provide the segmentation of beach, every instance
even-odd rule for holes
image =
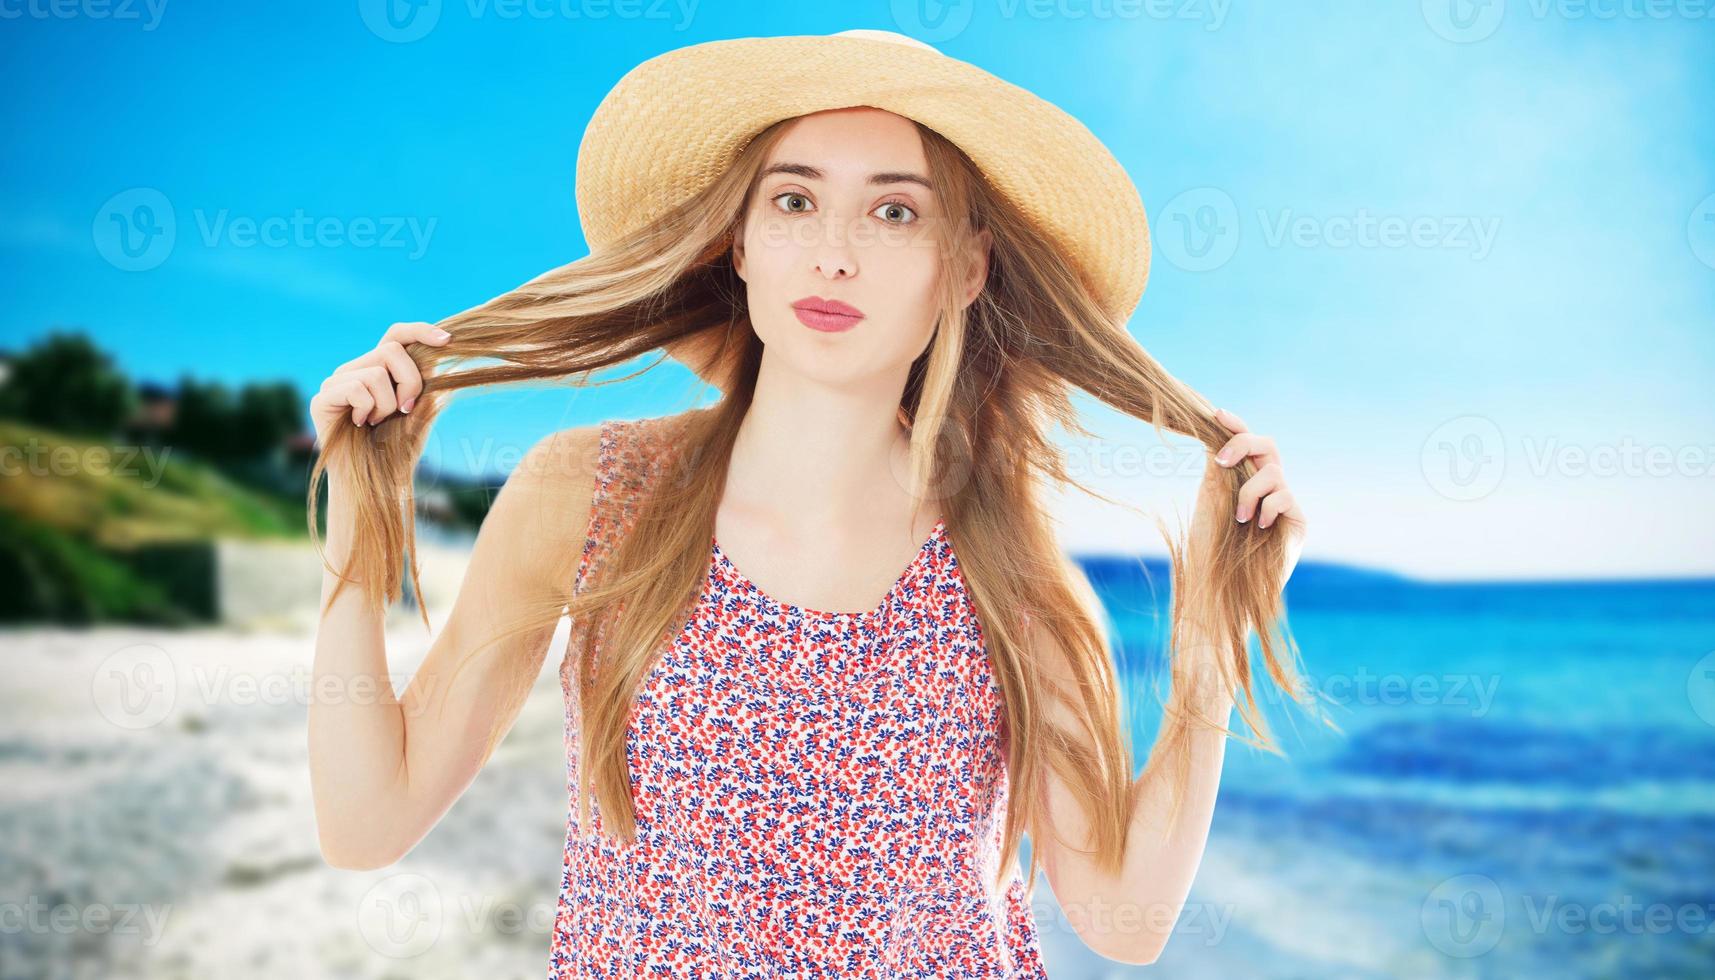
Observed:
[[[1343,735],[1314,730],[1280,705],[1270,706],[1287,759],[1232,745],[1205,863],[1165,955],[1151,968],[1111,963],[1086,950],[1040,880],[1034,906],[1051,976],[1451,977],[1549,972],[1558,976],[1698,976],[1715,957],[1709,926],[1694,919],[1715,897],[1715,701],[1699,701],[1696,669],[1712,616],[1708,588],[1513,592],[1318,584],[1308,574],[1292,622],[1313,678],[1331,695]],[[360,873],[326,867],[316,844],[304,739],[313,637],[302,617],[257,629],[31,628],[0,633],[9,675],[0,720],[0,876],[7,884],[0,977],[541,977],[559,885],[566,802],[558,666],[565,620],[519,722],[473,785],[417,847],[391,868]],[[390,668],[402,685],[431,639],[413,612],[395,609],[388,630]]]

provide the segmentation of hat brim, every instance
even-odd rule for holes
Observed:
[[[731,165],[749,138],[779,120],[829,109],[871,105],[916,120],[958,145],[984,173],[989,182],[1080,270],[1102,310],[1123,323],[1140,300],[1149,272],[1150,239],[1142,197],[1121,164],[1084,124],[1054,104],[971,64],[923,47],[856,36],[812,35],[717,40],[675,49],[641,63],[625,75],[598,105],[581,140],[576,171],[576,200],[586,240],[593,254],[626,238],[709,185]]]

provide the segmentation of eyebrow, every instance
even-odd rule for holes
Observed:
[[[825,174],[820,169],[806,164],[783,162],[771,165],[763,170],[759,177],[766,177],[776,173],[792,175],[811,180],[824,180]],[[916,173],[903,171],[885,171],[871,174],[866,182],[870,185],[884,185],[898,183],[917,183],[926,189],[933,189],[928,179]]]

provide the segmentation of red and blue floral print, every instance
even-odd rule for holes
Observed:
[[[749,580],[711,538],[708,582],[685,629],[665,648],[641,683],[626,736],[637,822],[637,843],[626,847],[602,831],[599,800],[592,800],[588,831],[569,810],[561,892],[551,940],[550,978],[1045,978],[1036,926],[1017,864],[1004,891],[992,889],[1002,841],[1008,786],[999,740],[1001,710],[977,620],[944,524],[939,523],[879,606],[867,613],[825,613],[774,600]],[[660,470],[686,415],[602,423],[593,512],[575,586],[580,588],[634,519],[637,500]],[[569,791],[576,788],[579,762],[577,693],[569,659],[562,664]]]

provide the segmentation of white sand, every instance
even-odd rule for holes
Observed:
[[[562,621],[533,694],[514,730],[471,788],[416,849],[391,869],[352,873],[326,867],[316,843],[305,744],[313,617],[294,613],[269,630],[35,629],[0,632],[7,674],[0,727],[0,977],[207,978],[543,977],[559,884],[566,803],[558,667],[568,624]],[[1044,881],[1036,894],[1047,957],[1055,977],[1119,977],[1138,970],[1099,960],[1052,920],[1052,899]],[[403,678],[426,651],[429,638],[414,613],[397,609],[389,628],[390,666]],[[443,587],[430,609],[444,614],[450,600]]]
[[[9,674],[0,726],[0,877],[1,977],[538,977],[545,974],[549,931],[558,887],[565,806],[560,702],[553,654],[517,726],[478,780],[419,847],[392,869],[348,873],[324,865],[316,841],[307,770],[305,731],[313,637],[303,632],[247,634],[229,629],[182,631],[116,629],[0,632]],[[421,625],[404,618],[389,628],[393,665],[409,669],[428,647]],[[551,650],[564,649],[564,622]]]

